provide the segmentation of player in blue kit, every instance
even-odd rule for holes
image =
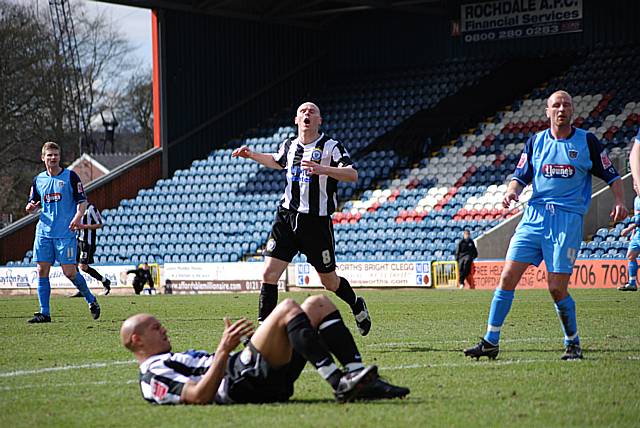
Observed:
[[[60,263],[64,274],[82,294],[88,304],[93,319],[98,319],[100,315],[100,307],[95,296],[91,293],[83,276],[77,273],[76,264],[76,234],[86,207],[86,198],[82,184],[77,174],[60,166],[60,148],[56,143],[48,142],[42,146],[42,159],[47,169],[35,177],[32,184],[29,200],[25,209],[31,214],[41,208],[40,218],[36,228],[33,253],[38,272],[38,296],[40,309],[28,323],[51,323],[49,270],[56,260]]]
[[[630,224],[626,228],[621,231],[621,236],[626,236],[631,233],[632,237],[629,243],[627,254],[628,264],[628,283],[618,288],[621,291],[637,291],[637,285],[636,281],[638,268],[637,261],[638,254],[640,254],[640,234],[637,229],[637,226],[640,225],[640,196],[636,196],[634,200],[634,216]]]
[[[623,186],[618,174],[600,143],[593,134],[572,126],[573,105],[571,96],[566,91],[556,91],[547,100],[546,114],[550,121],[550,128],[535,134],[527,142],[503,201],[503,207],[508,208],[512,202],[517,201],[525,185],[532,184],[533,192],[523,217],[510,242],[503,271],[491,304],[486,335],[477,345],[464,350],[464,355],[479,359],[483,355],[495,360],[499,352],[500,331],[513,302],[515,289],[522,275],[530,264],[538,266],[543,259],[546,263],[548,288],[554,301],[564,334],[565,352],[561,359],[570,360],[582,358],[576,318],[576,306],[568,291],[568,283],[582,238],[583,217],[589,206],[591,198],[591,175],[595,175],[608,183],[614,195],[614,204],[610,214],[616,223],[626,217],[627,210],[624,204]]]

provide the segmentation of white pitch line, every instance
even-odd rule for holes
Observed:
[[[53,367],[49,367],[27,370],[19,370],[8,372],[0,372],[0,378],[4,378],[21,376],[44,373],[89,368],[98,368],[121,365],[132,364],[136,362],[135,360],[121,360],[123,361],[102,362],[63,366]]]

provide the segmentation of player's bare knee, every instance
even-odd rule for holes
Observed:
[[[337,310],[337,308],[329,298],[323,295],[315,295],[317,296],[312,296],[306,299],[301,306],[302,308],[309,318],[313,326],[317,327],[324,318],[331,313]]]
[[[84,264],[79,264],[78,266],[80,270],[84,271],[82,272],[87,272],[88,270],[88,265]]]
[[[284,300],[277,306],[276,311],[279,312],[285,321],[286,322],[293,318],[297,315],[302,312],[300,305],[291,298],[288,298]]]
[[[637,260],[637,256],[638,254],[634,252],[631,252],[627,254],[627,259],[630,261],[635,261]]]

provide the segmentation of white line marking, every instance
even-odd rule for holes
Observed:
[[[19,370],[8,372],[0,372],[0,378],[14,377],[27,375],[70,370],[90,368],[98,368],[112,366],[132,364],[136,362],[135,360],[121,360],[123,361],[100,362],[77,365],[73,365],[54,367],[47,367],[38,369],[26,370]]]

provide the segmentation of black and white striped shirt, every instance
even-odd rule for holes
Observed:
[[[103,222],[102,218],[99,212],[93,204],[88,204],[84,215],[82,218],[82,224],[89,225],[98,224],[102,224]],[[92,246],[96,246],[96,230],[90,229],[80,229],[79,231],[78,240],[88,244]]]
[[[168,353],[155,355],[150,357],[140,364],[140,387],[144,399],[154,404],[181,404],[181,394],[185,384],[190,381],[198,382],[207,371],[213,362],[214,355],[203,351],[188,350],[182,353]],[[219,391],[223,388],[224,382],[222,382]]]
[[[344,146],[339,142],[322,133],[317,140],[305,145],[299,142],[299,139],[287,139],[280,146],[278,152],[272,155],[274,159],[282,168],[286,169],[287,184],[281,202],[282,207],[297,212],[322,216],[329,216],[337,209],[337,180],[326,175],[309,175],[301,167],[301,160],[314,161],[320,164],[335,167],[353,166],[353,162]]]

